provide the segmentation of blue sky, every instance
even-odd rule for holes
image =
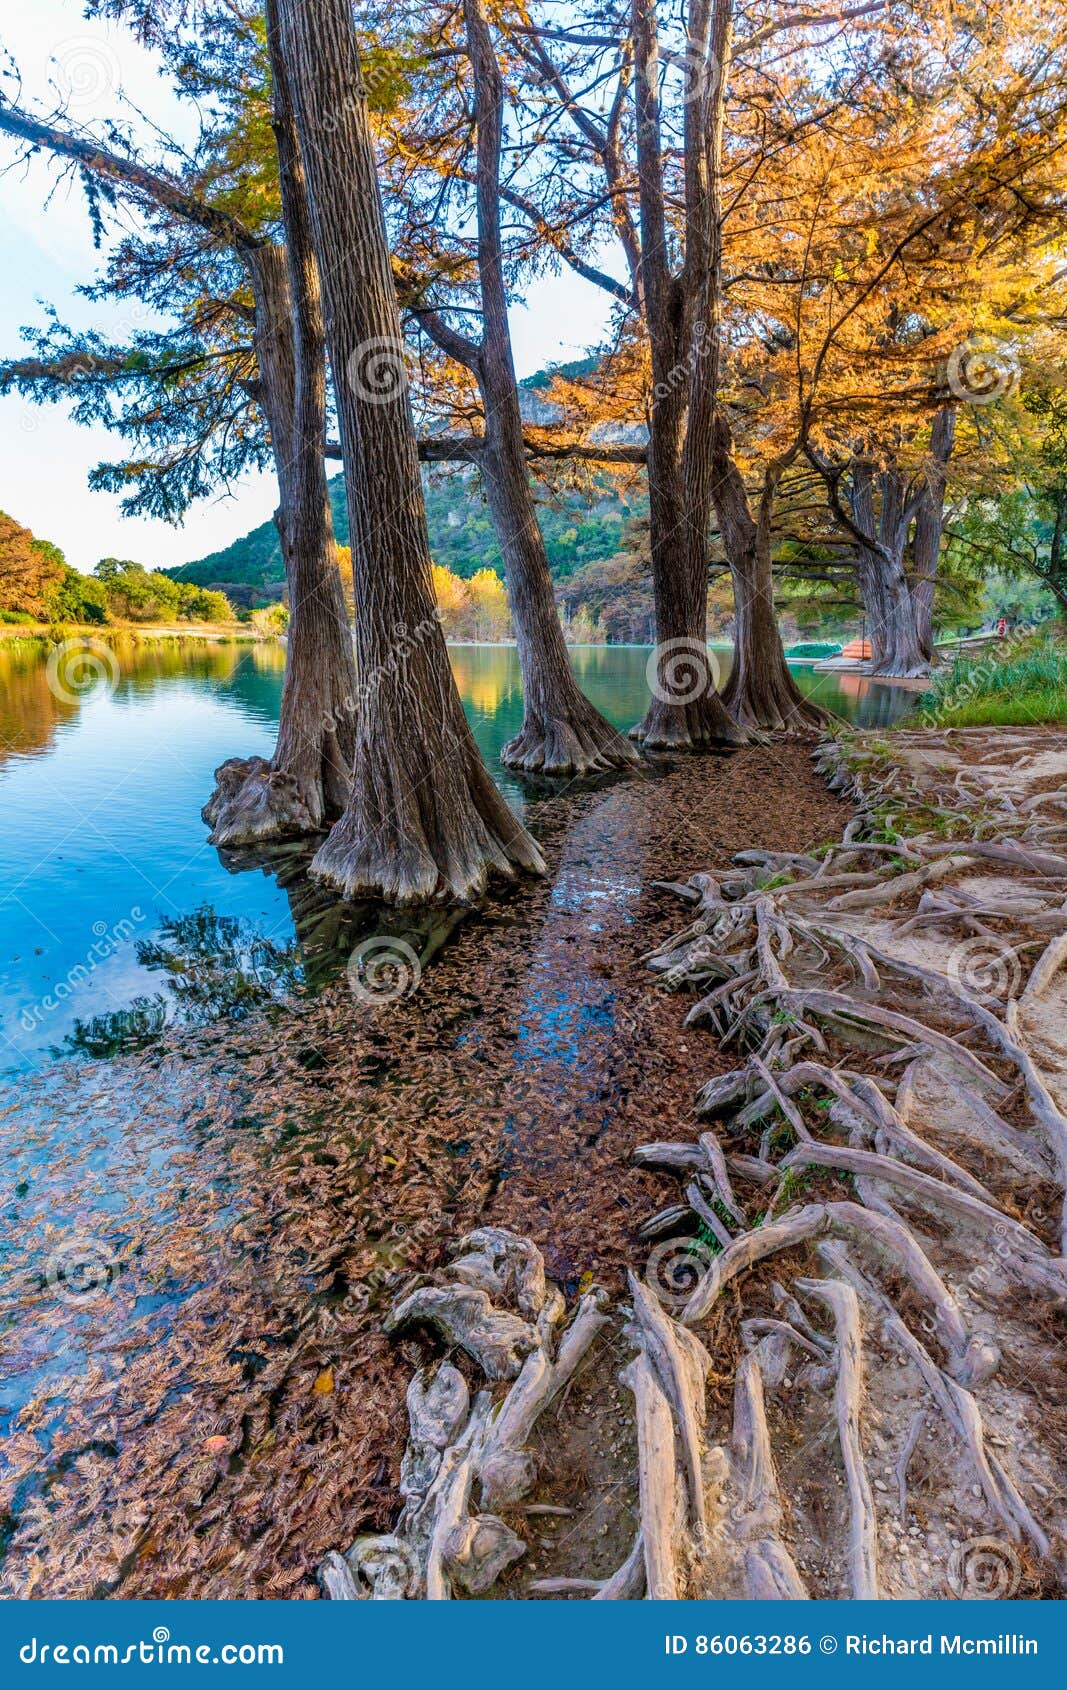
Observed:
[[[63,549],[71,565],[89,571],[103,555],[132,557],[150,566],[179,564],[225,545],[270,516],[276,496],[270,476],[251,475],[226,494],[192,507],[181,529],[158,521],[122,517],[117,497],[88,490],[87,473],[101,459],[120,456],[121,440],[101,429],[74,426],[63,406],[35,406],[19,396],[0,399],[0,508]],[[20,68],[23,103],[45,112],[66,101],[72,116],[85,123],[120,113],[119,90],[158,124],[181,131],[187,122],[152,60],[120,27],[85,21],[80,0],[5,0],[0,46]],[[84,196],[77,184],[57,183],[57,168],[41,157],[13,170],[14,144],[0,135],[0,225],[5,233],[6,262],[0,269],[0,357],[19,353],[21,326],[42,320],[41,299],[51,302],[72,324],[106,327],[120,322],[125,307],[109,311],[77,297],[75,288],[92,277],[101,257],[94,252]],[[572,358],[600,339],[609,313],[607,296],[574,276],[567,274],[538,281],[512,316],[518,375],[529,374],[551,361]]]

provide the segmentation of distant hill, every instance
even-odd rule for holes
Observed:
[[[539,502],[541,523],[553,577],[562,581],[582,566],[610,558],[624,548],[627,524],[648,514],[643,488],[625,497],[606,475],[589,489],[541,496]],[[465,579],[487,565],[502,573],[502,562],[477,470],[467,464],[423,473],[431,551],[434,560]],[[284,580],[280,546],[273,521],[268,521],[222,550],[167,571],[175,580],[224,590],[232,602],[247,605],[279,598]],[[349,532],[342,474],[328,483],[335,533],[340,544],[348,544]]]
[[[561,582],[580,568],[613,557],[624,548],[626,528],[632,520],[647,518],[647,499],[642,487],[624,496],[606,474],[584,491],[539,496],[540,518],[553,577]],[[435,562],[466,579],[485,566],[502,573],[502,562],[476,468],[470,465],[438,466],[423,474],[431,552]],[[176,580],[224,590],[233,603],[246,607],[280,598],[285,579],[274,521],[268,521],[222,550],[165,572]],[[540,397],[557,370],[541,370],[519,384],[525,421],[548,425],[559,411]],[[335,535],[339,543],[348,544],[349,534],[343,474],[328,483]],[[593,355],[557,366],[559,372],[573,379],[592,373],[597,364]]]

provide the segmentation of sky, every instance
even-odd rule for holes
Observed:
[[[0,509],[62,549],[71,565],[88,572],[105,556],[132,558],[151,568],[181,564],[221,548],[269,518],[277,499],[272,476],[256,473],[190,509],[181,528],[153,519],[123,517],[117,496],[89,491],[88,474],[99,461],[120,458],[124,442],[100,427],[75,426],[63,405],[36,406],[23,397],[0,398]],[[159,126],[184,133],[189,120],[158,72],[155,59],[118,26],[85,20],[79,0],[4,0],[0,37],[0,68],[19,67],[22,103],[45,114],[65,102],[73,118],[85,124],[122,114],[120,92]],[[5,263],[0,268],[0,358],[20,355],[22,326],[43,321],[42,299],[73,325],[115,330],[129,305],[94,305],[75,292],[97,272],[103,254],[94,251],[84,194],[77,183],[58,182],[57,167],[40,156],[12,169],[18,154],[14,141],[0,134],[0,227],[5,231]],[[512,314],[515,360],[520,379],[552,362],[576,357],[601,339],[609,314],[608,296],[570,273],[538,280]]]

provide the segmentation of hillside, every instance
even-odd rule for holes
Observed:
[[[643,489],[621,490],[605,475],[588,489],[539,495],[540,518],[553,577],[562,581],[582,567],[615,556],[624,546],[627,524],[648,514]],[[469,465],[423,473],[432,559],[465,580],[486,566],[502,572],[501,559],[477,473]],[[167,572],[177,581],[222,588],[235,604],[265,603],[280,596],[283,580],[281,553],[274,521],[268,521],[226,548]],[[329,481],[329,493],[338,542],[348,544],[348,524],[342,474]]]

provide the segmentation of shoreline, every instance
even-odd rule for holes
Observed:
[[[17,641],[21,639],[50,643],[64,640],[97,639],[106,643],[114,639],[131,637],[137,640],[191,639],[225,641],[240,643],[265,643],[277,636],[262,634],[244,624],[214,624],[206,623],[172,624],[39,624],[0,624],[0,640]]]
[[[403,1506],[382,1537],[340,1537],[316,1569],[324,1598],[498,1596],[514,1599],[931,1599],[988,1595],[975,1554],[992,1555],[999,1597],[1060,1595],[1062,1430],[1047,1409],[1055,1364],[1043,1320],[1063,1298],[1063,1044],[1065,923],[1048,883],[1067,884],[1067,859],[1054,851],[1065,828],[1047,809],[1067,769],[1056,735],[1037,728],[902,731],[890,747],[863,733],[823,737],[814,756],[817,772],[852,811],[839,836],[810,853],[749,848],[660,888],[684,906],[671,934],[640,959],[690,1010],[664,1029],[673,1050],[696,1051],[711,1071],[694,1102],[701,1131],[661,1111],[663,1137],[630,1148],[629,1167],[674,1184],[673,1200],[638,1226],[625,1295],[597,1277],[591,1256],[554,1273],[544,1223],[513,1230],[497,1208],[446,1250],[453,1261],[400,1288],[382,1325],[385,1335],[434,1334],[406,1352],[420,1386],[411,1410]],[[443,1404],[443,1435],[426,1445],[424,1404]],[[948,811],[956,825],[948,843],[938,829]],[[473,1484],[487,1513],[467,1506]]]
[[[63,640],[98,640],[108,643],[120,639],[130,639],[142,643],[167,640],[197,640],[207,642],[253,644],[286,643],[287,631],[262,633],[243,623],[227,624],[192,623],[188,624],[0,624],[0,643],[34,642],[53,644]],[[568,650],[595,651],[653,651],[656,645],[647,642],[567,641]],[[517,649],[516,639],[482,640],[445,637],[448,648],[475,649]],[[874,683],[923,690],[928,684],[926,680],[901,680],[850,669],[839,672],[857,674]],[[792,667],[818,670],[821,660],[805,657],[792,657],[787,654],[787,663]],[[732,641],[708,640],[707,649],[714,652],[733,653]]]

